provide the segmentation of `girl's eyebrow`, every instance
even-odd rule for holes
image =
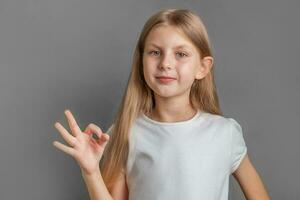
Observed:
[[[182,44],[183,45],[179,45],[172,48],[174,49],[179,48],[189,48],[187,49],[192,48],[190,46]],[[154,46],[158,48],[162,48],[160,46],[154,43],[151,43],[147,45],[152,46],[150,45]]]

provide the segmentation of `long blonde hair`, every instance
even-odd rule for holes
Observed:
[[[159,25],[170,25],[179,28],[193,43],[197,47],[202,59],[204,56],[212,56],[211,50],[211,46],[206,29],[200,17],[191,10],[183,9],[165,9],[156,13],[148,19],[143,28],[134,51],[132,66],[125,93],[124,94],[116,117],[109,130],[111,136],[100,163],[100,170],[105,183],[110,192],[112,187],[126,167],[127,157],[128,157],[129,145],[128,141],[131,127],[136,118],[142,113],[150,113],[155,105],[153,92],[146,83],[143,74],[143,54],[146,37],[153,28]],[[195,79],[190,92],[190,101],[192,106],[206,112],[214,114],[223,115],[220,109],[219,102],[216,90],[214,78],[214,67],[212,67],[209,73],[201,80]]]

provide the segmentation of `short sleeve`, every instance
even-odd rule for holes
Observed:
[[[247,152],[247,148],[246,144],[244,140],[242,128],[238,122],[232,118],[228,118],[231,122],[231,145],[230,170],[231,174],[236,170],[245,156]]]

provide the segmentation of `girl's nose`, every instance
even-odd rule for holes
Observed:
[[[165,69],[166,68],[170,69],[172,65],[172,60],[171,56],[167,56],[165,54],[162,58],[162,60],[161,60],[159,68],[161,69]]]

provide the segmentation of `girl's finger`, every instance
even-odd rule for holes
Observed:
[[[73,147],[75,145],[76,139],[76,138],[69,133],[59,122],[56,122],[55,125],[56,129],[58,129],[58,130],[61,135],[65,140],[67,143]]]
[[[79,127],[77,123],[70,110],[65,110],[65,114],[67,118],[68,122],[69,125],[72,132],[74,136],[78,136],[82,132]]]
[[[108,141],[110,137],[108,134],[104,133],[105,134],[102,134],[101,140],[104,141]]]
[[[84,132],[90,135],[93,133],[94,133],[96,134],[98,138],[96,140],[102,139],[101,138],[103,134],[103,133],[101,129],[101,128],[96,125],[92,123],[88,125]]]
[[[68,154],[72,156],[74,156],[74,149],[63,144],[57,141],[54,141],[53,144],[55,147]]]

